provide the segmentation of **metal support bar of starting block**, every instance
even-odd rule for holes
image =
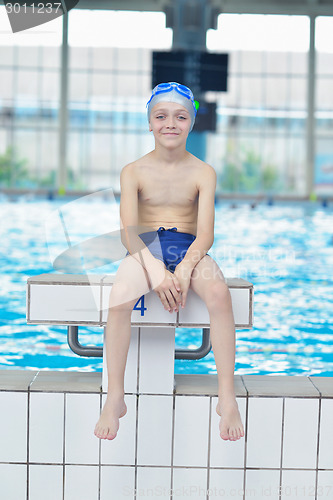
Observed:
[[[78,336],[78,325],[69,325],[67,328],[68,331],[67,336],[68,340],[68,344],[72,351],[76,354],[80,356],[91,357],[103,357],[103,347],[87,346],[83,346],[80,342]],[[210,328],[202,328],[202,344],[196,349],[175,349],[175,359],[183,359],[194,360],[201,359],[207,355],[210,351],[212,346],[210,340]]]

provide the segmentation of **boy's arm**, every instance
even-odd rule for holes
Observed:
[[[121,195],[120,202],[120,214],[121,240],[123,244],[129,252],[149,273],[156,271],[156,260],[139,236],[141,231],[138,225],[138,202],[139,182],[134,164],[129,164],[122,168],[120,176]]]
[[[214,240],[215,201],[216,179],[216,173],[213,167],[206,165],[200,180],[198,188],[199,190],[197,228],[197,237],[188,249],[184,258],[181,263],[183,268],[185,266],[191,272],[196,265],[206,254],[213,244]]]

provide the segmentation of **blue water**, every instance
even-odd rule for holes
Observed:
[[[331,205],[325,208],[319,203],[292,202],[269,205],[261,203],[252,209],[248,202],[224,202],[216,205],[214,245],[209,253],[217,261],[226,277],[241,277],[254,283],[254,329],[236,331],[236,374],[264,374],[333,376],[333,210]],[[53,224],[53,212],[61,207],[66,219],[67,236],[73,244],[89,237],[118,228],[118,203],[100,199],[92,203],[82,200],[78,202],[64,199],[54,201],[40,200],[28,195],[12,202],[3,198],[0,202],[0,345],[0,369],[38,369],[100,371],[102,366],[101,358],[81,358],[71,352],[67,344],[66,326],[26,325],[26,281],[29,276],[54,272],[52,265],[54,259],[66,246],[63,230]],[[216,373],[213,352],[198,361],[176,360],[175,373]],[[200,330],[178,329],[176,333],[176,346],[197,347],[200,342]],[[81,343],[101,345],[102,328],[80,328]],[[119,261],[97,269],[93,272],[116,273]]]

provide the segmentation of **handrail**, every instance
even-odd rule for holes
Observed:
[[[72,351],[76,354],[80,356],[91,357],[103,357],[103,347],[88,346],[84,346],[79,342],[78,335],[78,325],[69,325],[67,328],[67,336],[68,344]]]
[[[202,343],[198,348],[194,349],[185,349],[183,348],[175,349],[175,359],[183,359],[194,360],[201,359],[207,355],[211,350],[212,348],[210,340],[210,328],[202,328]]]
[[[83,346],[80,342],[78,336],[78,325],[69,325],[67,328],[67,333],[68,345],[75,354],[86,357],[103,357],[103,347],[87,346]],[[210,332],[210,328],[202,328],[202,344],[196,349],[183,349],[185,348],[175,349],[175,359],[183,359],[194,360],[201,359],[207,355],[211,351]]]

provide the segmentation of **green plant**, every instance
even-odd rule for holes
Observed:
[[[56,169],[52,169],[42,176],[36,177],[32,179],[35,183],[36,187],[55,188],[57,185],[57,174]],[[80,179],[78,175],[72,168],[68,167],[67,170],[67,174],[66,189],[83,190],[87,188]]]
[[[262,178],[262,187],[264,190],[271,191],[275,188],[277,187],[278,175],[277,168],[272,165],[268,164],[263,168],[262,173],[261,180]]]
[[[254,193],[254,192],[265,191],[271,192],[280,188],[279,183],[279,177],[277,169],[274,165],[270,164],[263,166],[261,156],[254,151],[241,147],[237,148],[234,142],[227,143],[227,152],[223,161],[224,165],[221,173],[219,177],[219,186],[222,191]]]
[[[67,188],[77,190],[83,190],[87,189],[87,188],[84,182],[80,176],[78,172],[76,172],[70,167],[68,167],[67,172]]]
[[[38,177],[39,178],[34,177],[35,184],[39,187],[52,187],[56,185],[56,170],[54,169],[46,173],[46,175]]]
[[[4,154],[0,155],[0,185],[7,187],[14,186],[16,187],[23,183],[29,179],[29,175],[28,170],[26,167],[28,160],[25,158],[20,159],[16,159],[16,155],[17,156],[13,147],[9,146],[6,150]]]
[[[240,181],[240,173],[237,167],[234,163],[231,163],[227,162],[224,167],[220,182],[220,186],[222,190],[229,191],[237,191],[239,187]]]

